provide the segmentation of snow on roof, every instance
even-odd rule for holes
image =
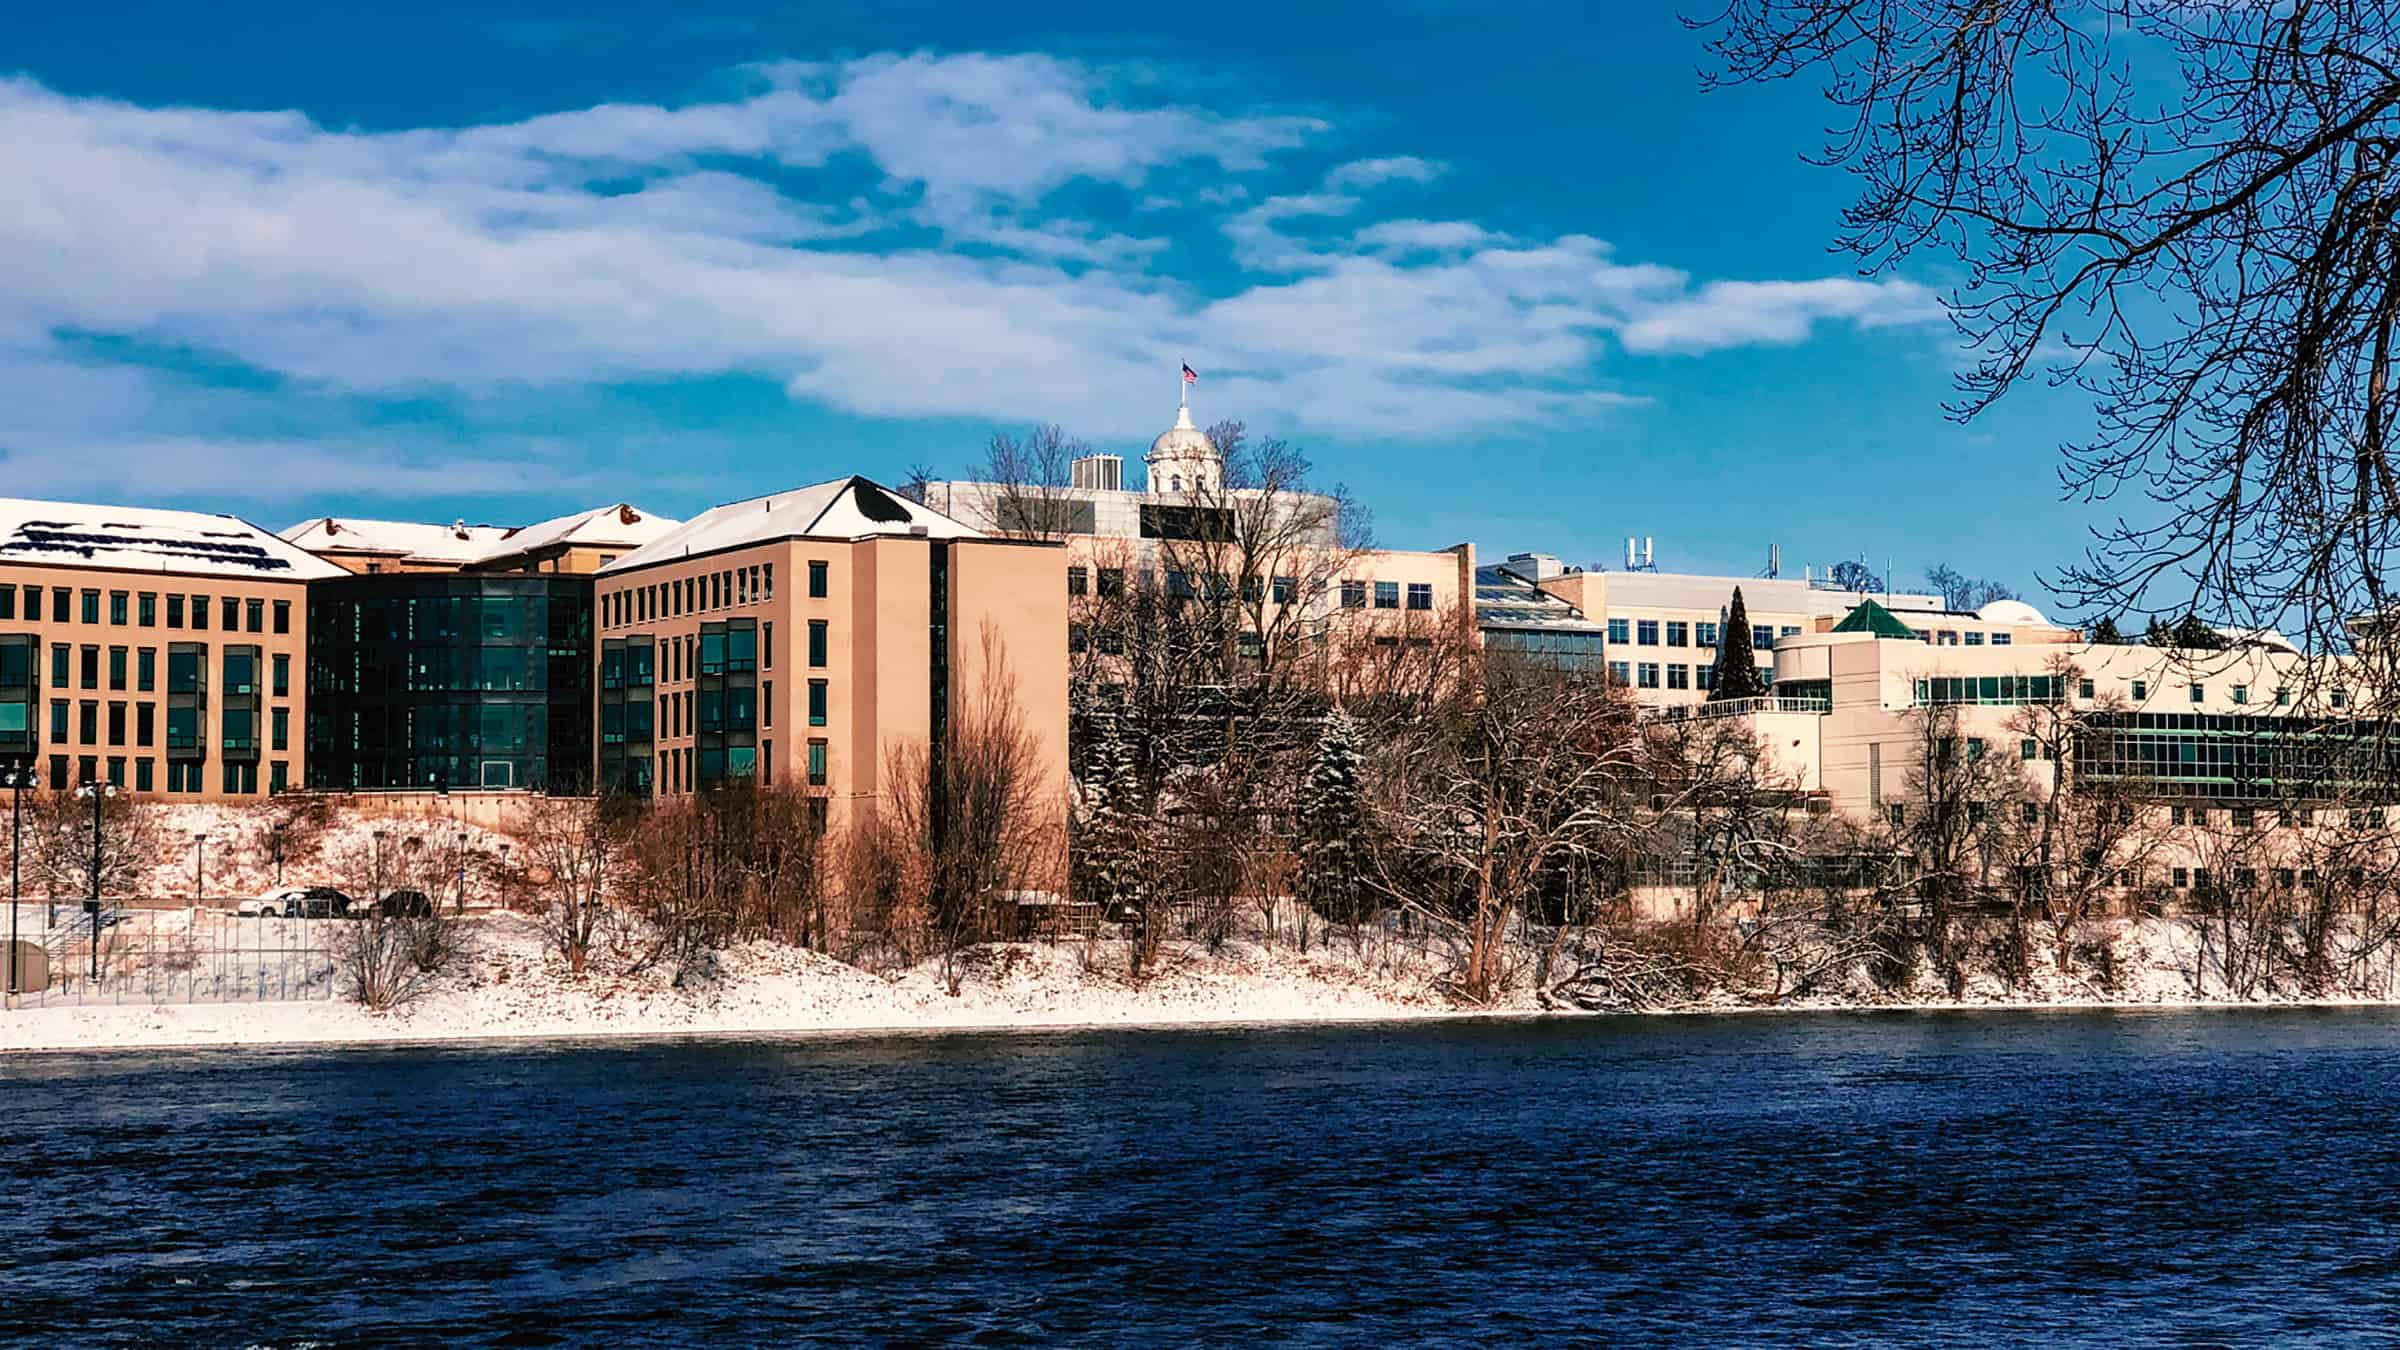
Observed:
[[[679,520],[646,514],[622,502],[508,530],[474,557],[479,562],[559,546],[625,547],[633,549],[656,540],[684,524]]]
[[[612,574],[692,555],[790,537],[850,539],[875,535],[910,535],[921,529],[931,538],[983,538],[983,534],[949,516],[903,498],[862,477],[854,476],[714,507],[602,569]]]
[[[38,563],[190,575],[239,576],[279,580],[311,580],[346,575],[343,570],[257,526],[233,516],[184,511],[0,498],[0,562]]]
[[[418,558],[436,562],[469,563],[508,535],[509,528],[489,525],[467,525],[463,521],[448,525],[333,517],[327,516],[301,522],[281,532],[281,538],[312,553],[339,552],[364,552]]]

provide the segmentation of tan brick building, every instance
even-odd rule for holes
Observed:
[[[135,793],[196,800],[252,799],[301,783],[305,710],[307,586],[313,581],[344,575],[341,569],[238,518],[181,511],[0,499],[0,763],[27,762],[53,791],[103,780]]]
[[[882,791],[889,757],[900,747],[930,745],[1003,679],[1039,751],[1063,821],[1066,802],[1067,551],[1056,545],[996,539],[855,476],[716,507],[602,569],[597,576],[600,782],[646,795],[681,796],[724,782],[803,785],[827,798],[829,819]]]

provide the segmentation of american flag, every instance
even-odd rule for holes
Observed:
[[[1185,362],[1181,367],[1183,382],[1188,385],[1195,384],[1198,378],[1197,373]]]

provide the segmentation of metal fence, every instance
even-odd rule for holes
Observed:
[[[101,1003],[136,1004],[267,1002],[332,998],[335,994],[338,938],[346,919],[250,918],[222,909],[105,907],[95,916],[78,903],[23,902],[16,910],[16,930],[24,957],[18,968],[19,1008]],[[7,934],[0,928],[0,985],[5,985]],[[0,902],[0,924],[6,924],[5,902]]]

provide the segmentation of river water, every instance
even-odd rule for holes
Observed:
[[[1798,1015],[712,1042],[23,1056],[0,1060],[7,1138],[0,1156],[0,1338],[56,1344],[678,1344],[962,1340],[984,1343],[1394,1342],[2088,1344],[2371,1341],[2400,1325],[2400,1014],[2300,1011]]]

